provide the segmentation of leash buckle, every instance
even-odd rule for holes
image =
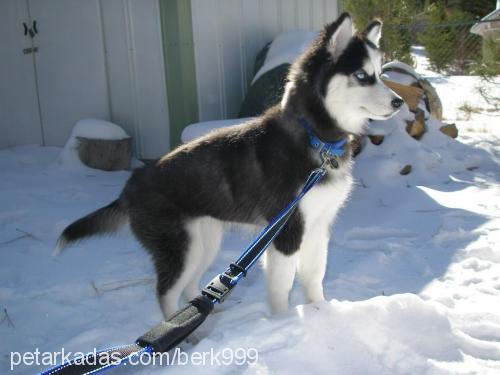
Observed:
[[[220,274],[213,278],[202,290],[202,294],[215,300],[219,303],[223,302],[231,292],[237,282],[236,277],[230,275],[226,272]]]

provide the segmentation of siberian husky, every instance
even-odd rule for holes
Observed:
[[[157,294],[165,318],[176,311],[182,294],[189,300],[199,294],[200,278],[215,258],[223,235],[224,223],[263,224],[271,221],[297,194],[311,171],[321,165],[320,155],[310,144],[307,127],[323,142],[339,141],[363,133],[369,119],[387,119],[397,112],[404,102],[380,81],[382,55],[378,48],[382,24],[378,21],[372,21],[362,33],[354,34],[351,16],[345,12],[336,21],[326,25],[314,42],[291,66],[282,102],[248,123],[219,130],[175,149],[156,163],[134,171],[118,199],[69,225],[58,240],[58,251],[72,243],[89,236],[113,232],[129,221],[133,234],[152,255],[157,275]],[[294,278],[297,272],[307,302],[324,300],[322,281],[325,273],[330,227],[339,209],[348,198],[352,185],[350,148],[348,144],[336,168],[328,167],[327,175],[304,198],[283,231],[264,254],[270,307],[275,312],[286,310]]]

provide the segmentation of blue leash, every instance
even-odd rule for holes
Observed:
[[[344,148],[346,140],[330,143],[324,143],[316,137],[305,119],[300,119],[301,124],[307,128],[311,146],[318,151],[322,160],[322,165],[311,172],[302,189],[292,202],[277,215],[268,226],[263,229],[255,240],[247,246],[238,259],[224,272],[218,275],[207,284],[199,296],[194,299],[185,307],[177,312],[137,339],[134,344],[106,349],[81,357],[71,360],[40,373],[40,375],[87,375],[100,373],[128,362],[133,358],[167,351],[173,348],[187,337],[200,325],[204,322],[216,303],[222,303],[232,290],[247,273],[282,230],[294,212],[300,201],[310,189],[324,177],[327,163],[337,169],[339,159],[345,152]],[[114,361],[109,361],[110,356]]]
[[[135,357],[139,357],[144,354],[153,354],[153,347],[141,347],[135,344],[132,345],[128,345],[108,348],[86,355],[75,358],[45,371],[40,374],[46,375],[61,374],[71,375],[84,375],[97,374],[111,369],[120,365],[125,364]],[[99,364],[101,358],[105,358],[101,365],[96,366],[92,363]],[[114,358],[114,361],[108,361],[110,357]]]

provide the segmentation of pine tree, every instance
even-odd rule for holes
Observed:
[[[344,9],[353,15],[356,26],[358,30],[362,30],[372,19],[378,18],[384,21],[384,26],[381,41],[381,48],[385,53],[387,60],[399,60],[412,65],[413,61],[410,51],[412,42],[412,32],[409,26],[418,10],[423,6],[423,1],[407,0],[345,0],[343,4]]]

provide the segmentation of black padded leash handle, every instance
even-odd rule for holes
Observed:
[[[194,299],[184,308],[178,311],[166,320],[162,322],[148,332],[137,339],[136,343],[142,347],[151,346],[155,352],[165,352],[173,348],[179,343],[189,336],[193,331],[203,323],[214,307],[214,302],[208,296],[200,295]]]
[[[128,358],[143,353],[165,352],[173,348],[179,343],[189,336],[193,331],[203,323],[214,307],[214,301],[205,296],[201,295],[194,299],[184,308],[175,313],[165,321],[162,322],[138,339],[135,344],[103,350],[95,354],[90,354],[78,360],[74,360],[41,373],[41,375],[76,375],[96,373],[115,367]],[[117,363],[110,362],[110,357]]]

